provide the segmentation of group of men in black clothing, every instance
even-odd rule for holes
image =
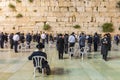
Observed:
[[[95,32],[94,36],[90,35],[86,35],[83,33],[79,34],[81,35],[77,35],[73,32],[70,36],[69,34],[64,34],[66,35],[59,34],[54,38],[52,34],[49,35],[45,33],[43,35],[38,33],[34,34],[29,34],[31,33],[26,34],[26,35],[25,37],[24,33],[15,33],[17,34],[12,33],[8,35],[9,34],[5,33],[1,32],[0,35],[0,47],[3,48],[4,48],[4,46],[7,42],[8,44],[8,40],[10,43],[10,47],[12,50],[14,46],[15,48],[15,52],[18,52],[17,48],[19,43],[24,43],[26,40],[26,42],[29,46],[30,49],[30,45],[31,41],[38,42],[39,44],[41,40],[43,36],[44,39],[46,39],[41,41],[45,41],[42,43],[45,44],[45,42],[48,43],[50,42],[48,41],[53,41],[53,43],[56,39],[57,41],[56,45],[59,55],[59,59],[63,59],[63,55],[64,51],[66,53],[68,53],[68,47],[74,46],[77,40],[78,43],[79,41],[79,46],[82,47],[86,46],[85,45],[86,40],[87,42],[88,45],[87,45],[89,48],[89,52],[91,52],[92,43],[94,46],[94,51],[96,52],[98,50],[98,46],[101,46],[101,54],[105,53],[104,52],[103,49],[104,49],[103,45],[105,44],[102,43],[103,39],[96,33]],[[111,36],[108,32],[108,34],[106,34],[107,38],[107,50],[111,50]],[[16,38],[15,35],[18,35]],[[107,60],[106,57],[105,60]],[[107,56],[106,54],[105,57]]]
[[[87,41],[87,45],[89,48],[89,52],[91,52],[92,43],[94,46],[94,51],[96,52],[98,50],[98,46],[101,46],[101,53],[103,57],[103,58],[106,62],[108,60],[107,55],[108,55],[108,51],[111,50],[111,41],[112,39],[110,34],[108,33],[103,36],[103,38],[102,38],[96,33],[95,32],[94,36],[88,35],[84,35],[86,34],[82,33],[79,35],[75,35],[74,31],[71,35],[67,34],[63,35],[64,34],[59,34],[54,38],[52,34],[49,35],[44,33],[40,35],[40,34],[36,33],[38,34],[29,34],[31,33],[26,34],[26,38],[24,34],[25,33],[19,33],[19,32],[15,34],[13,33],[12,33],[9,35],[6,33],[1,32],[0,35],[0,47],[3,48],[4,48],[4,44],[8,43],[8,39],[10,43],[10,48],[13,49],[13,46],[16,53],[18,52],[17,48],[19,43],[24,43],[26,40],[26,42],[29,46],[30,49],[30,45],[31,41],[37,42],[39,44],[36,47],[40,50],[35,52],[34,52],[27,58],[30,60],[32,60],[32,57],[38,55],[43,56],[47,59],[46,55],[47,54],[41,51],[45,46],[45,42],[48,43],[50,41],[54,41],[52,42],[56,41],[56,45],[58,52],[58,57],[59,59],[63,59],[63,52],[68,53],[68,48],[70,47],[74,47],[76,42],[80,43],[79,44],[80,49],[81,48],[86,46],[86,44],[85,44]],[[42,65],[47,69],[48,67],[48,74],[50,74],[50,68],[47,61],[46,62],[46,63]],[[40,41],[41,37],[42,39],[42,44]],[[39,71],[40,73],[40,69],[38,69]],[[74,54],[70,55],[73,56],[73,55]]]
[[[68,48],[70,47],[74,47],[75,43],[78,42],[79,44],[80,49],[83,47],[87,46],[85,45],[87,41],[87,45],[89,48],[89,50],[87,51],[91,52],[92,45],[92,43],[94,47],[93,47],[95,52],[97,52],[100,45],[101,47],[101,53],[103,57],[104,60],[107,61],[108,50],[109,52],[111,49],[111,41],[112,39],[110,33],[105,34],[106,36],[102,38],[99,34],[95,33],[94,36],[88,35],[83,34],[85,33],[81,33],[81,34],[77,36],[73,33],[71,35],[65,34],[66,35],[59,34],[57,38],[57,45],[58,55],[59,59],[63,59],[63,55],[64,51],[66,53],[68,53]],[[107,41],[108,42],[104,44],[104,39],[105,37]]]

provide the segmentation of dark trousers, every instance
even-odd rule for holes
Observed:
[[[75,43],[71,43],[70,42],[69,47],[74,47]]]
[[[10,48],[13,49],[14,43],[14,41],[10,41]]]
[[[107,49],[105,53],[103,53],[103,59],[106,60],[107,60],[108,51]]]
[[[45,47],[45,39],[42,39],[42,42]]]
[[[92,43],[88,43],[89,51],[90,53],[91,51],[91,49]]]
[[[0,44],[1,48],[4,48],[4,41],[0,41]]]
[[[59,49],[58,51],[58,55],[59,59],[63,59],[63,52],[64,50],[63,49]]]
[[[116,43],[117,46],[119,44],[119,40],[117,40]]]
[[[68,44],[65,44],[64,49],[66,54],[67,52],[68,54]]]
[[[10,48],[13,49],[14,44],[12,44],[14,43],[10,44]]]
[[[96,43],[94,43],[94,51],[97,51],[98,47],[98,44]]]
[[[73,56],[74,50],[74,48],[75,43],[71,43],[70,42],[69,47],[74,47],[72,49],[69,49],[69,52],[73,52],[71,55],[72,56]]]
[[[19,51],[17,50],[18,48],[18,41],[14,41],[14,51],[17,52]]]
[[[59,57],[58,55],[59,59],[63,59],[63,53],[59,53]]]
[[[104,60],[107,60],[108,50],[108,46],[102,45],[101,52],[102,55]]]

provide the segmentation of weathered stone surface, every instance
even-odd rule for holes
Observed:
[[[104,22],[111,22],[114,24],[115,30],[116,31],[118,31],[118,28],[120,24],[120,12],[119,8],[116,8],[116,6],[117,0],[77,0],[35,0],[31,3],[27,0],[20,0],[22,1],[21,3],[17,3],[16,0],[0,0],[0,30],[9,31],[16,31],[12,28],[15,27],[17,32],[18,30],[22,31],[27,32],[27,28],[28,29],[31,31],[41,31],[43,30],[42,27],[38,27],[38,28],[35,26],[43,26],[44,24],[44,22],[46,22],[52,26],[51,32],[52,31],[64,32],[67,31],[85,31],[88,33],[92,33],[96,31],[101,32],[100,27],[97,26],[101,26]],[[15,7],[16,11],[14,11],[10,8],[8,7],[9,3],[11,3],[15,5]],[[71,26],[78,24],[81,26],[81,29],[75,29]],[[24,16],[20,18],[16,18],[16,15],[19,14],[19,13],[23,15]],[[21,27],[18,29],[18,26],[23,26]],[[9,28],[6,27],[10,26],[9,27]]]
[[[47,21],[52,22],[56,22],[56,17],[47,17]]]

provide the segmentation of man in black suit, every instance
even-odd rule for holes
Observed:
[[[4,33],[2,31],[0,34],[0,44],[1,48],[4,48],[4,38],[5,40]]]
[[[98,44],[100,43],[100,39],[97,33],[96,32],[93,39],[94,45],[94,51],[96,52],[98,49]]]
[[[101,46],[102,44],[101,49],[101,53],[103,57],[104,60],[107,61],[108,49],[108,40],[109,42],[107,35],[108,34],[105,34],[101,41]]]
[[[91,35],[88,35],[88,37],[87,42],[88,40],[87,44],[88,42],[89,52],[91,52],[92,43],[93,39]]]
[[[11,33],[9,37],[10,43],[10,48],[13,49],[14,44],[14,40],[13,39],[14,33]]]
[[[42,50],[44,47],[45,46],[41,43],[37,43],[39,44],[36,46],[38,49],[38,51],[34,51],[28,58],[29,60],[33,60],[31,59],[35,56],[42,56],[46,58],[47,60],[47,56],[45,52],[42,52]],[[42,68],[45,68],[46,70],[46,74],[49,75],[50,73],[50,68],[48,62],[46,60],[42,60]],[[38,68],[38,71],[41,72],[41,70],[42,69]],[[36,66],[35,62],[33,62],[34,66]]]
[[[29,48],[30,48],[31,40],[32,42],[32,37],[30,33],[29,32],[26,36],[26,40],[28,47]]]
[[[64,40],[62,36],[62,34],[60,34],[58,39],[57,42],[58,52],[59,56],[58,54],[59,58],[59,59],[63,59],[64,46]]]

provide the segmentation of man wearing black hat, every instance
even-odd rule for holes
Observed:
[[[42,50],[44,47],[45,46],[41,43],[37,43],[39,44],[35,47],[39,50],[38,51],[34,51],[28,58],[29,60],[33,60],[31,59],[35,56],[42,56],[46,58],[47,60],[47,56],[45,52],[42,52]],[[47,76],[48,75],[50,74],[50,68],[47,61],[43,60],[42,61],[42,67],[46,69]],[[38,71],[41,72],[41,70],[42,69],[38,68]],[[35,62],[33,62],[33,63],[35,67]]]
[[[109,42],[107,34],[105,34],[101,41],[101,53],[103,57],[104,60],[107,61],[108,49],[108,42]]]
[[[59,59],[63,59],[64,47],[64,39],[62,35],[63,34],[59,34],[59,37],[57,41],[58,53],[58,55]]]

